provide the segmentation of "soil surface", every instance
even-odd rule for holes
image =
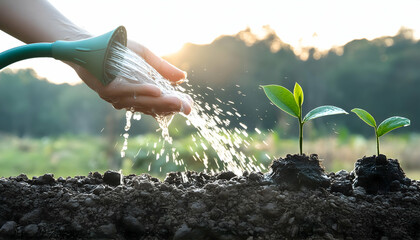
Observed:
[[[30,180],[24,175],[7,178],[0,178],[0,239],[173,239],[177,240],[194,239],[249,239],[420,239],[420,182],[405,180],[399,185],[376,194],[369,194],[362,186],[354,186],[355,174],[344,171],[327,174],[329,184],[318,187],[300,185],[293,188],[282,182],[281,178],[271,178],[274,171],[266,174],[252,172],[237,176],[231,172],[224,172],[214,175],[194,172],[170,173],[163,182],[147,174],[123,176],[116,172],[109,171],[103,174],[95,172],[88,175],[71,178],[55,178],[50,173]]]

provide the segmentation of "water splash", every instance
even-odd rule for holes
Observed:
[[[123,148],[122,146],[121,154],[121,158],[124,158],[125,156],[125,151],[127,150],[128,146],[128,139],[129,135],[128,133],[124,133],[123,135],[124,139]]]
[[[246,130],[241,130],[235,127],[233,131],[229,129],[230,121],[227,117],[231,116],[242,117],[234,107],[232,111],[225,111],[215,104],[210,105],[205,102],[199,100],[204,97],[194,94],[191,85],[187,83],[188,89],[184,88],[180,85],[174,86],[166,79],[140,57],[129,49],[119,44],[115,44],[111,50],[111,56],[106,66],[107,71],[118,77],[113,81],[124,79],[134,82],[152,84],[160,88],[163,95],[168,95],[175,96],[185,102],[191,102],[191,97],[195,100],[190,115],[181,114],[186,118],[186,124],[194,126],[198,131],[196,137],[192,136],[195,145],[203,150],[202,154],[196,152],[192,157],[203,162],[205,169],[214,172],[210,167],[209,161],[214,161],[217,170],[230,170],[240,175],[244,171],[260,171],[263,169],[262,165],[256,165],[256,158],[248,157],[241,151],[243,147],[247,148],[250,144],[245,138],[249,136],[246,131],[247,127],[244,123],[240,123],[241,128]],[[162,136],[165,141],[171,144],[173,140],[169,134],[169,126],[173,118],[174,114],[167,115],[159,115],[155,117],[159,125]],[[126,125],[125,130],[128,131],[131,125],[131,118],[138,120],[140,116],[130,110],[126,114]],[[183,160],[176,159],[179,155],[173,147],[172,153],[168,153],[165,157],[167,163],[171,157],[175,164],[184,164]],[[208,146],[212,148],[218,156],[223,165],[219,164],[218,159],[210,159],[206,153]],[[126,132],[123,150],[121,153],[122,157],[127,147],[126,141],[129,135]],[[235,103],[231,101],[225,103],[216,97],[216,100],[221,104],[232,105]],[[164,154],[154,151],[158,158]],[[213,91],[213,88],[207,87],[208,90]]]
[[[128,147],[128,138],[129,136],[128,131],[130,130],[131,126],[131,119],[133,115],[133,110],[132,112],[131,110],[126,112],[126,124],[124,128],[125,132],[123,135],[124,139],[123,148],[122,146],[121,153],[121,158],[124,158],[126,154],[125,153]]]
[[[161,116],[159,115],[155,116],[160,128],[156,131],[162,131],[162,136],[168,143],[172,144],[173,140],[171,136],[169,134],[169,126],[174,116],[174,114],[170,114],[172,115],[165,115]]]

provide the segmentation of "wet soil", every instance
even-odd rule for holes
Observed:
[[[356,173],[344,171],[327,174],[329,184],[318,186],[291,183],[292,188],[281,177],[269,178],[274,175],[274,171],[266,174],[251,172],[238,176],[231,172],[224,172],[214,175],[194,172],[170,173],[163,182],[147,174],[123,176],[116,172],[96,173],[64,179],[48,174],[30,180],[24,175],[7,178],[0,178],[0,239],[187,239],[387,239],[420,239],[420,182],[404,180],[400,185],[375,194],[369,194],[364,187],[354,185]]]
[[[283,160],[283,158],[273,161],[271,168],[272,172],[270,176],[276,183],[282,187],[290,189],[295,189],[304,186],[309,188],[326,187],[330,186],[330,180],[325,173],[316,154],[313,154],[309,156],[304,155],[292,155],[288,154]]]
[[[379,156],[364,157],[356,161],[354,172],[355,176],[354,183],[353,183],[355,187],[360,186],[364,188],[369,193],[374,194],[378,192],[387,192],[391,190],[397,191],[401,184],[406,185],[410,185],[410,179],[406,178],[405,174],[399,164],[398,160],[394,159],[389,159],[384,155],[380,154]]]

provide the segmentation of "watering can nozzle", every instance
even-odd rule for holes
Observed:
[[[107,72],[105,67],[109,57],[112,46],[117,42],[125,46],[127,45],[127,35],[126,30],[122,25],[114,30],[99,36],[77,41],[57,41],[53,43],[38,43],[30,44],[11,49],[4,52],[0,53],[0,70],[8,65],[20,60],[37,57],[52,57],[58,60],[67,61],[77,64],[85,68],[105,85],[114,80],[115,76]]]

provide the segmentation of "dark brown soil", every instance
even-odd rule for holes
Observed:
[[[237,176],[231,172],[225,172],[215,175],[193,172],[179,173],[170,173],[163,182],[147,174],[122,176],[115,172],[108,172],[104,174],[92,173],[85,177],[61,178],[55,179],[50,173],[35,179],[27,179],[25,175],[7,178],[0,178],[0,239],[176,239],[308,239],[420,239],[420,182],[412,181],[408,184],[402,184],[397,188],[375,195],[366,193],[365,188],[358,186],[353,188],[354,174],[343,171],[328,174],[330,184],[326,188],[300,186],[293,189],[270,178],[270,173],[245,173],[241,176]]]
[[[310,188],[327,187],[330,185],[330,180],[325,173],[323,168],[321,167],[318,155],[314,154],[307,156],[305,154],[301,155],[292,155],[288,154],[283,160],[283,158],[273,161],[271,166],[272,172],[270,176],[277,184],[285,188],[292,189],[298,189],[303,186]]]
[[[394,159],[389,159],[384,155],[380,154],[379,156],[364,157],[356,161],[354,172],[355,176],[354,183],[353,183],[355,187],[360,186],[364,188],[369,193],[374,194],[380,192],[397,191],[401,184],[406,185],[410,185],[410,179],[406,178],[405,174],[399,164],[398,160]]]

